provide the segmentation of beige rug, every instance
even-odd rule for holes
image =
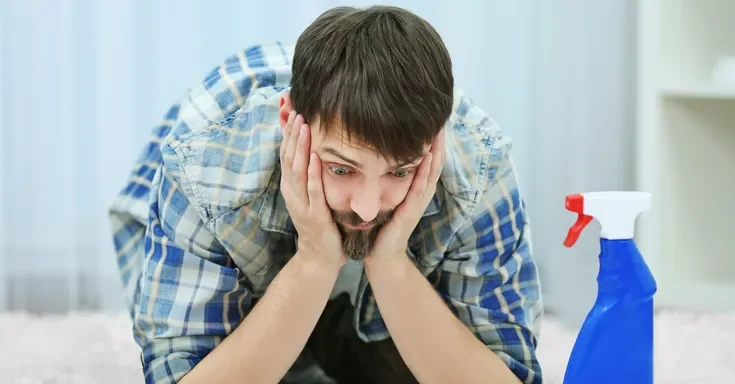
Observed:
[[[0,314],[0,384],[95,384],[142,383],[143,379],[139,364],[138,351],[130,336],[128,318],[124,315],[113,316],[101,314],[76,314],[42,317],[25,314]],[[735,375],[735,314],[697,314],[682,312],[662,312],[656,319],[656,383],[704,384],[733,382]],[[564,328],[552,317],[548,316],[544,325],[538,356],[545,371],[545,383],[562,383],[563,373],[576,335]]]

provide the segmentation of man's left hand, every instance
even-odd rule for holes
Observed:
[[[392,258],[398,255],[405,256],[409,238],[435,194],[437,184],[443,168],[445,156],[445,133],[443,129],[434,139],[429,151],[423,158],[410,188],[403,202],[396,207],[392,219],[380,230],[371,254],[365,262],[369,262],[375,259]]]

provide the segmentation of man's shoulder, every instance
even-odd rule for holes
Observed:
[[[443,259],[446,251],[455,240],[458,233],[462,231],[465,235],[474,230],[476,223],[485,221],[485,217],[490,214],[486,209],[488,201],[498,189],[498,181],[503,176],[504,186],[510,187],[515,176],[504,172],[511,164],[510,150],[512,145],[511,139],[505,135],[499,125],[461,89],[456,89],[454,96],[454,104],[452,113],[445,126],[446,138],[446,157],[436,195],[427,208],[414,233],[409,248],[428,273]]]
[[[268,188],[273,174],[279,166],[278,149],[282,139],[278,116],[280,97],[290,84],[292,47],[277,43],[266,45],[254,45],[232,55],[214,69],[201,81],[188,90],[180,105],[178,115],[170,131],[164,136],[160,147],[164,168],[191,202],[199,207],[205,219],[210,218],[252,202]]]
[[[167,135],[168,139],[174,139],[204,130],[212,125],[229,119],[249,103],[257,91],[278,90],[290,85],[293,47],[276,42],[272,44],[264,44],[252,45],[231,55],[214,68],[203,78],[187,90],[179,105],[178,115],[175,124]]]
[[[441,178],[442,186],[446,194],[456,199],[463,200],[470,204],[475,204],[496,176],[496,172],[504,161],[508,161],[512,140],[507,136],[496,122],[462,90],[458,88],[454,94],[454,104],[452,112],[446,126],[446,146],[447,156]]]
[[[222,120],[210,122],[202,128],[166,137],[161,146],[163,166],[182,188],[183,193],[199,207],[206,219],[251,203],[265,192],[271,184],[274,172],[279,169],[279,147],[282,140],[278,115],[281,90],[273,86],[253,90],[242,107]]]

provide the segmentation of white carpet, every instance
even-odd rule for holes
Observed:
[[[32,384],[143,383],[139,362],[138,351],[130,336],[128,319],[125,315],[113,316],[98,314],[78,314],[54,317],[41,317],[24,314],[0,314],[0,382],[10,384]],[[735,375],[735,315],[710,315],[675,312],[663,312],[656,317],[656,383],[729,383]],[[560,383],[575,336],[548,315],[540,341],[539,358],[545,371],[546,383]]]

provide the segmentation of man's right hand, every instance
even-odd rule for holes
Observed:
[[[320,161],[315,154],[310,162],[310,132],[302,117],[296,118],[296,112],[292,112],[282,130],[284,138],[280,152],[282,170],[281,191],[294,224],[299,233],[299,250],[278,273],[268,287],[265,293],[234,330],[183,378],[182,383],[238,383],[242,382],[269,383],[279,383],[303,350],[328,301],[341,267],[347,261],[342,251],[341,237],[327,205],[323,190]]]
[[[282,172],[280,186],[288,211],[299,235],[298,246],[298,254],[312,261],[338,269],[346,263],[346,258],[342,250],[342,240],[327,204],[323,189],[321,162],[318,155],[310,151],[311,141],[310,128],[304,121],[304,117],[291,110],[287,123],[282,128],[283,140],[280,147],[280,157]]]
[[[265,293],[234,330],[183,378],[182,383],[236,383],[240,382],[279,383],[303,350],[328,301],[341,267],[347,261],[342,251],[341,237],[327,205],[323,190],[320,161],[315,154],[309,161],[310,145],[310,132],[302,117],[297,117],[293,111],[283,129],[283,140],[280,153],[282,170],[281,191],[294,224],[299,234],[299,250],[278,273],[268,287]]]

